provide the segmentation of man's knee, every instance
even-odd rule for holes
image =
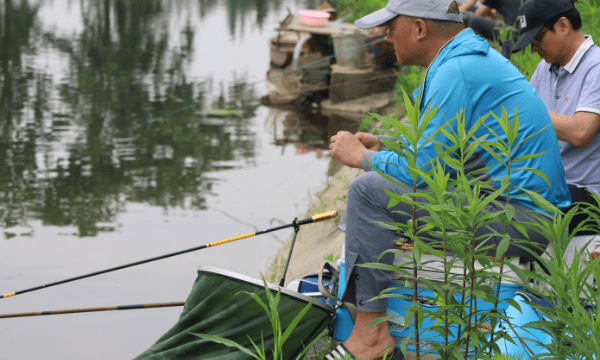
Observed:
[[[350,184],[348,192],[348,202],[362,198],[371,194],[373,194],[374,187],[379,183],[377,177],[381,177],[378,173],[374,172],[366,172],[356,177]]]

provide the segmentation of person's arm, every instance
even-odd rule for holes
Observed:
[[[549,111],[550,116],[558,139],[572,144],[579,148],[588,145],[600,128],[600,115],[594,113],[581,111],[576,113],[575,116],[564,115]]]
[[[475,15],[479,17],[483,17],[487,16],[493,19],[495,18],[496,11],[500,6],[501,5],[499,0],[480,0],[480,4],[478,8],[476,10]]]
[[[378,151],[377,152],[381,150],[380,147],[380,141],[378,136],[363,132],[359,132],[354,135],[368,150]]]
[[[367,149],[361,142],[361,141],[348,131],[340,131],[335,135],[331,137],[330,144],[330,156],[335,159],[348,166],[356,168],[361,168],[361,161]]]
[[[590,143],[600,128],[600,66],[595,66],[585,73],[579,86],[581,92],[577,104],[574,117],[549,111],[553,125],[558,139],[569,143],[579,148],[585,146]],[[539,70],[543,71],[543,69],[536,69],[536,73]],[[534,78],[531,79],[533,84]]]
[[[429,122],[418,142],[418,150],[416,161],[416,166],[425,172],[432,168],[432,160],[437,159],[444,166],[444,156],[438,152],[440,148],[445,149],[451,148],[455,143],[438,130],[445,127],[450,133],[457,133],[457,121],[451,121],[465,107],[466,117],[471,117],[467,108],[472,96],[465,91],[464,73],[457,59],[453,59],[443,64],[444,68],[443,75],[436,76],[427,79],[427,93],[436,95],[426,96],[422,105],[415,100],[415,106],[432,109],[438,107],[436,114]],[[388,150],[383,149],[372,158],[372,164],[378,170],[407,184],[413,184],[413,179],[409,171],[409,162],[405,157]],[[412,93],[415,99],[419,97],[422,85]],[[426,186],[419,176],[417,179],[418,187]],[[412,145],[406,143],[407,148],[412,150]],[[429,140],[436,134],[434,142]],[[448,167],[447,172],[455,172]],[[424,109],[421,113],[422,118],[425,114]],[[447,81],[447,79],[455,79],[455,81]]]
[[[477,0],[466,0],[459,8],[460,11],[467,11],[471,9],[477,2]]]
[[[481,17],[485,17],[486,16],[490,13],[492,9],[486,5],[482,4],[476,9],[475,16]]]

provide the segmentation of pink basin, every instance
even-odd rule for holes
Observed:
[[[323,11],[307,10],[303,10],[299,12],[301,16],[300,20],[302,25],[310,27],[325,27],[329,18],[331,14],[327,12]]]

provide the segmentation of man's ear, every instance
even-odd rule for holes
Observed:
[[[563,16],[563,17],[559,18],[555,24],[554,25],[554,30],[559,34],[563,35],[568,33],[572,30],[572,26],[570,22],[567,18]]]
[[[413,20],[411,27],[413,37],[416,42],[423,40],[429,34],[430,30],[425,20],[418,18],[417,18]]]

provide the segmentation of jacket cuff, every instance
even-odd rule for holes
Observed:
[[[367,150],[363,155],[361,159],[361,166],[364,171],[370,171],[372,170],[372,166],[371,166],[373,158],[378,152],[377,152],[373,150]]]

